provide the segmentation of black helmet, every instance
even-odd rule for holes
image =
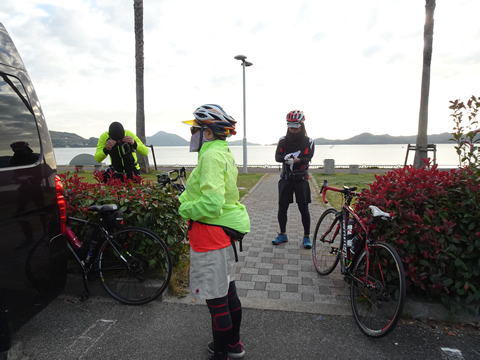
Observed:
[[[122,124],[118,122],[112,122],[109,127],[109,131],[108,132],[111,139],[116,140],[122,140],[125,136],[125,132]]]

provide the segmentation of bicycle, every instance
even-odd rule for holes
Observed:
[[[140,305],[145,304],[157,298],[167,289],[172,273],[172,260],[168,249],[163,240],[150,230],[136,226],[122,227],[123,218],[116,204],[92,205],[87,211],[97,214],[99,218],[97,222],[68,216],[67,220],[70,225],[79,224],[83,230],[83,244],[67,225],[66,232],[67,246],[80,266],[83,275],[84,291],[80,296],[81,301],[86,300],[89,296],[88,280],[99,278],[103,287],[110,296],[123,303],[131,305]]]
[[[115,180],[120,180],[122,183],[131,181],[135,182],[139,182],[140,180],[140,175],[136,175],[130,174],[130,178],[126,173],[116,171],[112,164],[100,173],[101,178],[103,183],[107,183],[108,181]]]
[[[172,187],[174,189],[181,193],[185,190],[185,184],[183,179],[186,179],[186,171],[185,167],[177,169],[173,169],[167,172],[162,173],[157,175],[157,181],[165,187],[169,183]],[[174,177],[171,175],[177,175]]]
[[[344,202],[341,211],[331,207],[323,213],[316,224],[312,246],[313,261],[317,272],[321,275],[327,275],[333,272],[339,262],[341,272],[345,281],[350,284],[350,297],[352,309],[356,323],[365,334],[372,337],[382,337],[388,334],[395,328],[402,314],[406,299],[406,283],[403,265],[397,251],[389,244],[376,240],[371,231],[375,222],[388,220],[391,215],[372,205],[369,207],[372,213],[370,218],[366,224],[355,212],[350,205],[354,197],[359,195],[356,187],[340,189],[328,186],[327,179],[320,190],[324,203],[328,203],[325,197],[328,190],[342,193]]]

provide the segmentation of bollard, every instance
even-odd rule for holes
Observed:
[[[327,174],[334,174],[335,172],[335,163],[334,159],[324,159],[324,173]]]
[[[349,168],[350,174],[354,175],[358,175],[359,173],[359,165],[350,165]]]

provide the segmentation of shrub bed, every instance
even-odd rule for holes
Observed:
[[[364,219],[368,218],[368,205],[375,205],[394,216],[392,220],[378,225],[374,231],[378,238],[391,244],[396,248],[404,263],[407,279],[408,291],[434,299],[441,297],[443,303],[453,310],[465,304],[472,306],[478,311],[480,307],[480,178],[467,167],[444,172],[435,167],[418,169],[409,166],[375,177],[375,181],[358,199],[355,208]]]
[[[110,179],[105,185],[101,180],[101,172],[95,172],[96,183],[83,182],[83,178],[74,173],[59,174],[64,186],[64,190],[67,207],[67,215],[86,219],[94,215],[88,213],[88,207],[92,205],[117,204],[123,213],[125,226],[140,226],[150,229],[162,238],[169,248],[174,265],[178,264],[182,256],[188,253],[188,244],[186,240],[186,223],[178,213],[179,202],[176,198],[177,192],[169,186],[163,187],[150,180],[143,180],[139,177],[133,181],[122,183],[119,179]]]

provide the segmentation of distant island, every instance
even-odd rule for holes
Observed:
[[[50,131],[50,134],[54,148],[61,148],[96,147],[98,142],[98,138],[93,137],[86,139],[74,133],[64,132]],[[146,141],[147,145],[160,146],[188,146],[190,142],[175,134],[168,133],[161,131],[152,136],[147,136]],[[229,145],[243,145],[243,140],[237,140],[235,141],[229,141]],[[248,145],[255,146],[261,146],[258,144],[247,142]]]
[[[386,135],[374,135],[370,133],[363,133],[344,140],[332,140],[321,138],[314,139],[315,145],[331,145],[352,144],[356,145],[375,144],[416,144],[416,135],[408,136],[393,136],[385,134]],[[428,144],[451,144],[454,143],[450,140],[454,136],[450,133],[444,133],[440,134],[428,135]]]
[[[352,144],[357,145],[380,144],[416,144],[416,135],[408,136],[375,135],[368,133],[361,134],[344,140],[334,140],[322,138],[318,138],[314,140],[316,145],[339,145]],[[86,139],[74,133],[64,132],[50,131],[51,140],[55,148],[71,147],[69,148],[82,147],[96,147],[98,142],[98,138],[93,137]],[[189,142],[183,138],[175,134],[160,131],[152,136],[147,136],[146,141],[147,145],[160,146],[188,146]],[[454,143],[449,139],[453,138],[451,133],[441,133],[443,134],[428,135],[428,143],[435,144],[439,144]],[[243,140],[229,141],[229,145],[243,145]],[[251,146],[260,146],[258,144],[247,142]]]

